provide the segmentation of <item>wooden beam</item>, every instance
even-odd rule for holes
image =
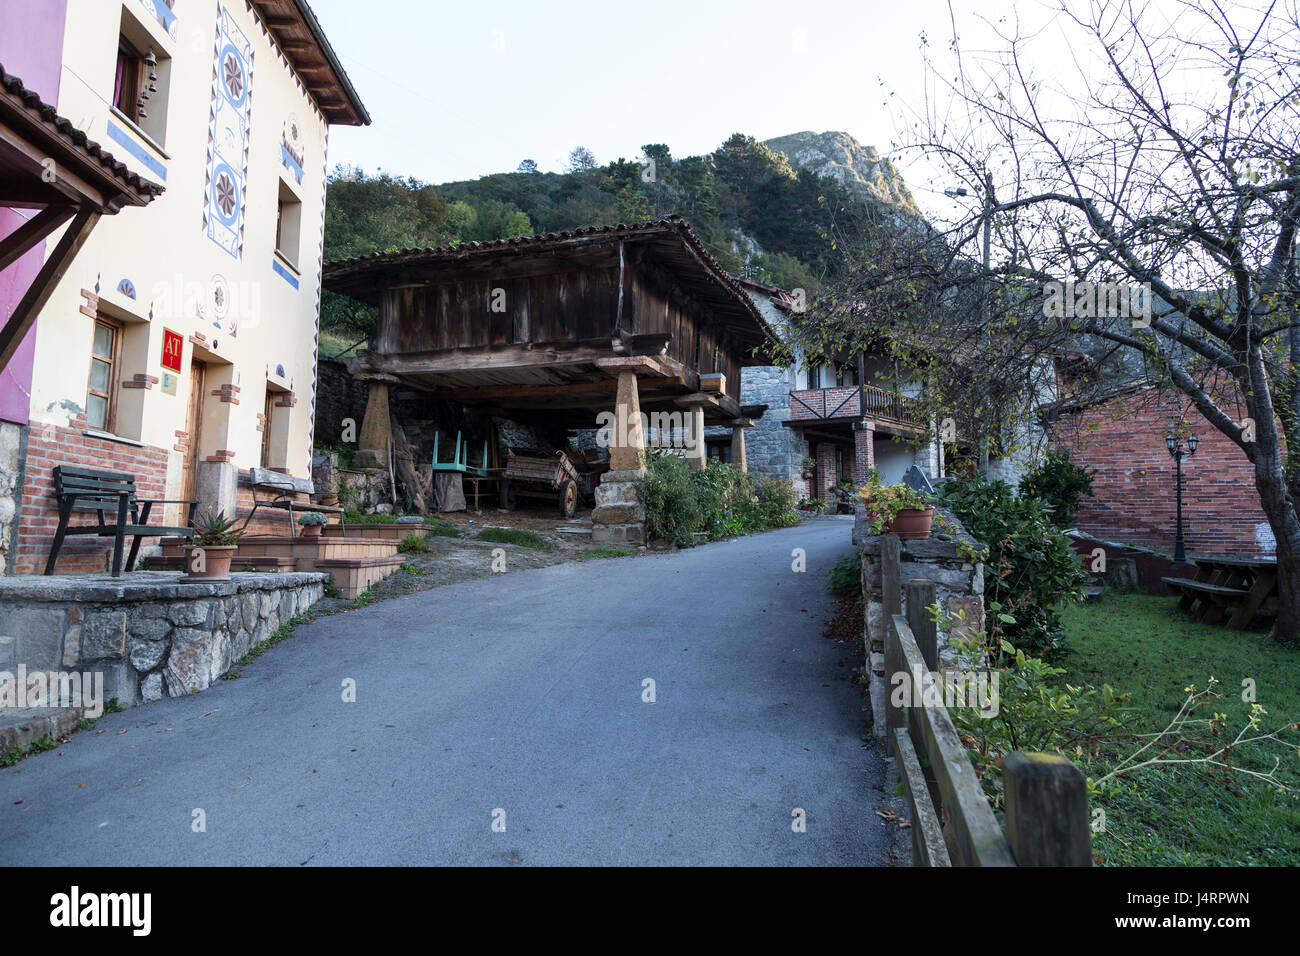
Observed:
[[[369,364],[374,370],[399,375],[447,373],[478,371],[497,371],[552,366],[557,367],[596,364],[598,360],[613,357],[607,343],[604,348],[579,347],[573,348],[514,346],[440,350],[435,352],[372,354],[368,356]]]
[[[5,269],[73,216],[76,211],[75,207],[50,205],[0,241],[0,272]]]
[[[0,371],[6,367],[47,301],[100,218],[99,211],[82,209],[72,222],[19,303],[0,330]]]
[[[429,398],[463,402],[480,400],[592,394],[596,395],[614,392],[618,383],[615,378],[559,385],[543,385],[537,386],[521,385],[460,389],[450,388],[433,390],[427,393]],[[651,389],[681,387],[685,384],[675,376],[638,379],[638,388]]]

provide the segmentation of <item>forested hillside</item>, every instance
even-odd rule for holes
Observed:
[[[524,160],[516,172],[491,174],[475,180],[432,185],[386,173],[368,174],[356,169],[337,167],[328,187],[325,245],[326,259],[345,258],[371,252],[548,233],[585,226],[645,220],[675,214],[683,216],[725,269],[771,284],[814,291],[835,274],[839,259],[830,237],[833,231],[916,211],[892,167],[845,134],[796,134],[779,141],[799,157],[802,166],[750,136],[736,133],[711,154],[676,159],[665,144],[647,144],[636,161],[620,159],[602,165],[582,146],[572,150],[567,173],[541,173],[531,160]],[[372,327],[370,311],[326,292],[323,319],[324,330],[357,339]],[[861,174],[862,156],[869,156],[870,186]]]

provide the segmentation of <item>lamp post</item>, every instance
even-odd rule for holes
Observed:
[[[991,253],[991,212],[993,204],[993,186],[991,174],[985,173],[984,187],[981,213],[983,218],[981,292],[981,350],[986,353],[989,339],[989,326],[991,322],[991,287],[988,276]],[[989,443],[985,424],[980,428],[979,466],[980,472],[987,475],[989,464]],[[964,187],[949,187],[944,189],[944,194],[950,198],[966,197],[968,193]]]
[[[1199,440],[1197,436],[1189,435],[1186,439],[1186,449],[1182,444],[1182,440],[1173,433],[1167,433],[1166,438],[1166,447],[1176,463],[1176,492],[1177,506],[1175,555],[1172,563],[1180,565],[1187,564],[1184,542],[1182,498],[1183,484],[1181,465],[1183,458],[1194,456]]]

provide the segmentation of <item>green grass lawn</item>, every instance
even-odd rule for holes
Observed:
[[[1245,724],[1250,705],[1242,699],[1244,679],[1254,680],[1256,700],[1267,712],[1260,729],[1269,732],[1300,719],[1300,652],[1268,643],[1264,634],[1204,625],[1176,612],[1177,598],[1108,593],[1100,603],[1067,608],[1062,616],[1072,649],[1057,663],[1069,671],[1063,678],[1071,683],[1111,684],[1118,694],[1131,694],[1125,722],[1127,732],[1148,733],[1164,729],[1183,703],[1189,684],[1202,691],[1213,675],[1223,696],[1210,710],[1227,715],[1226,739],[1233,738]],[[1106,831],[1094,835],[1094,853],[1110,865],[1300,865],[1300,800],[1237,772],[1226,774],[1197,767],[1159,767],[1136,772],[1091,804],[1105,811]],[[1267,772],[1280,759],[1277,777],[1300,788],[1300,756],[1295,749],[1268,742],[1249,751],[1237,750],[1234,765]],[[1123,756],[1139,748],[1144,740],[1105,743],[1096,757],[1083,757],[1084,770],[1093,780],[1101,777]],[[1282,738],[1300,744],[1300,735],[1291,731]]]

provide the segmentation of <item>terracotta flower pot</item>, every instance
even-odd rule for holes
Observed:
[[[919,509],[902,509],[884,529],[886,533],[893,533],[903,540],[921,540],[926,539],[930,536],[932,523],[935,509],[931,506],[923,510]]]
[[[312,538],[321,537],[322,533],[323,525],[315,524],[301,526],[300,531],[300,536]]]
[[[232,561],[237,551],[237,545],[223,546],[210,546],[188,545],[184,548],[184,568],[186,573],[181,580],[185,581],[202,582],[217,582],[229,580],[229,574]],[[195,570],[195,551],[203,551],[202,570]]]

